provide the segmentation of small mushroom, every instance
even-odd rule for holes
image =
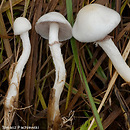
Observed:
[[[15,111],[18,105],[19,88],[19,86],[20,82],[24,67],[27,62],[30,55],[31,47],[29,37],[28,31],[31,29],[31,25],[29,21],[26,18],[22,17],[18,17],[14,22],[13,26],[14,28],[14,35],[20,35],[20,37],[22,40],[23,49],[22,54],[19,59],[17,63],[16,64],[11,80],[9,82],[9,87],[7,93],[5,97],[4,106],[5,111],[4,112],[4,126],[6,126],[10,127],[12,123],[14,115],[15,115]]]
[[[48,107],[48,128],[52,128],[50,127],[56,128],[55,124],[56,125],[59,119],[60,114],[59,109],[59,103],[60,97],[64,87],[66,77],[66,73],[65,66],[61,52],[61,47],[60,49],[61,43],[58,41],[63,41],[71,38],[72,36],[72,28],[68,21],[66,20],[64,16],[57,12],[51,12],[49,13],[48,13],[39,18],[39,19],[36,23],[35,28],[37,33],[41,35],[43,38],[48,39],[49,39],[49,45],[51,53],[55,67],[56,75],[55,82],[50,95]]]
[[[96,42],[106,53],[111,60],[115,68],[119,74],[125,81],[129,83],[130,81],[130,69],[122,57],[119,51],[108,34],[118,25],[121,19],[120,15],[115,11],[107,7],[97,4],[89,4],[91,5],[87,5],[80,10],[77,15],[77,17],[72,30],[72,33],[75,39],[76,38],[78,41],[83,42]]]

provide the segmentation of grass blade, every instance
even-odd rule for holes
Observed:
[[[67,109],[69,104],[70,97],[72,92],[72,88],[73,76],[75,68],[75,62],[73,58],[72,62],[72,66],[71,70],[70,79],[69,83],[68,92],[67,96],[65,109]]]
[[[99,66],[99,68],[97,70],[98,75],[99,75],[105,79],[107,80],[107,78],[101,66]],[[91,52],[87,46],[86,47],[90,58],[92,59],[92,57],[93,57]],[[95,59],[93,63],[94,66],[97,62],[97,59]]]
[[[84,87],[89,99],[90,105],[91,103],[92,110],[96,120],[98,126],[100,130],[103,130],[103,127],[98,113],[96,107],[94,103],[94,101],[89,88],[86,78],[85,73],[84,73],[82,65],[81,66],[80,61],[78,56],[78,52],[75,40],[73,37],[71,40],[71,45],[74,57],[78,71],[83,84],[84,84]],[[72,1],[70,0],[66,0],[66,4],[67,12],[68,21],[72,24],[73,24],[73,20]]]

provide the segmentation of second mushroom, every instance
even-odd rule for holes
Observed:
[[[36,32],[46,39],[49,39],[49,45],[55,68],[56,74],[55,74],[56,76],[53,88],[52,89],[49,100],[48,109],[48,129],[55,129],[59,123],[58,122],[60,118],[59,103],[60,97],[64,87],[66,76],[66,71],[65,66],[61,52],[61,47],[60,49],[61,43],[58,41],[63,41],[71,38],[72,36],[72,28],[68,21],[66,20],[64,16],[57,12],[51,12],[47,14],[46,14],[41,17],[40,17],[35,26]]]

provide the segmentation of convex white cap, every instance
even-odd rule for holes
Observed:
[[[23,17],[18,17],[14,22],[13,26],[14,30],[14,35],[19,35],[24,33],[30,30],[31,29],[31,25],[29,21],[27,19]]]
[[[54,22],[54,23],[58,23],[59,25],[59,30],[58,35],[59,41],[63,41],[71,38],[72,36],[72,28],[70,24],[65,18],[63,15],[57,12],[50,12],[46,14],[39,18],[37,22],[36,23],[35,28],[36,32],[42,36],[43,38],[48,39],[49,39],[49,30],[50,24]]]
[[[120,15],[114,10],[111,9],[107,7],[103,6],[99,4],[89,4],[84,7],[78,12],[76,20],[73,27],[72,33],[75,38],[79,41],[84,42],[93,42],[104,39],[119,23],[121,19]]]

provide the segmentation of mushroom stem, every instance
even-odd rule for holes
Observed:
[[[129,67],[124,60],[121,55],[119,51],[115,45],[111,38],[107,39],[104,40],[96,43],[99,44],[106,53],[111,60],[115,68],[119,74],[125,81],[129,83],[130,81],[130,69]]]
[[[52,45],[56,42],[59,42],[58,37],[59,27],[58,23],[54,23],[54,22],[50,24],[49,33],[49,44]]]
[[[19,59],[16,65],[14,70],[13,75],[10,82],[9,83],[9,87],[7,93],[5,97],[4,108],[5,108],[4,117],[4,126],[8,126],[10,127],[12,123],[14,117],[15,111],[18,105],[19,88],[19,86],[23,70],[26,63],[29,57],[31,49],[30,41],[29,39],[28,32],[26,32],[20,35],[20,36],[22,40],[23,48],[22,54]]]
[[[58,34],[59,28],[57,24],[56,23],[52,23],[50,26],[49,35],[49,45],[54,64],[56,73],[55,76],[56,76],[53,88],[52,89],[49,100],[48,109],[48,129],[49,129],[53,126],[52,130],[53,129],[56,129],[56,126],[54,125],[58,125],[59,118],[60,114],[59,107],[59,103],[60,97],[64,87],[66,77],[66,73],[65,66],[61,52],[60,44],[58,40]]]

